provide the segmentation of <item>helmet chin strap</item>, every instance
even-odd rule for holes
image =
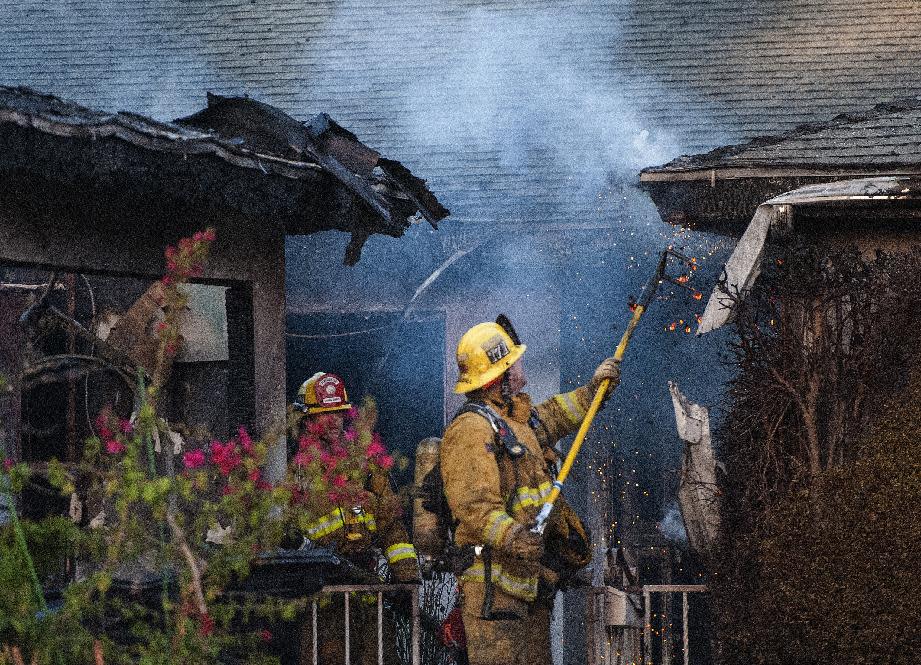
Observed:
[[[507,409],[511,409],[512,405],[512,398],[513,396],[511,391],[510,380],[508,370],[502,375],[500,388],[502,400],[504,405]]]

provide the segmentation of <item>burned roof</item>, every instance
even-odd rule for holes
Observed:
[[[272,106],[243,97],[232,98],[209,95],[207,109],[169,124],[127,112],[109,113],[98,111],[23,87],[0,87],[0,170],[19,173],[32,172],[51,180],[83,176],[87,179],[135,175],[162,180],[160,189],[171,189],[174,195],[201,198],[220,197],[222,205],[232,205],[254,220],[267,218],[282,222],[287,234],[303,234],[331,228],[351,232],[354,239],[347,262],[356,262],[364,239],[374,232],[399,237],[417,216],[434,225],[449,214],[423,183],[398,162],[384,159],[324,114],[305,125]],[[142,149],[130,151],[101,151],[100,146],[114,142]],[[212,188],[216,170],[226,187],[221,192]],[[188,169],[190,161],[195,163],[194,173]]]

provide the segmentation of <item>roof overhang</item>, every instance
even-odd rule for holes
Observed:
[[[902,233],[918,231],[918,224],[905,224],[921,220],[921,178],[905,176],[885,176],[810,185],[775,196],[758,206],[723,270],[724,278],[714,288],[698,325],[698,334],[709,332],[731,320],[735,303],[749,291],[760,273],[764,248],[772,237],[792,233],[840,236],[854,231],[876,233],[890,229]]]
[[[433,226],[449,214],[423,183],[398,162],[384,159],[325,115],[306,125],[267,105],[244,98],[209,98],[206,124],[195,125],[194,116],[175,123],[160,122],[131,113],[102,113],[25,88],[0,87],[0,171],[9,191],[38,201],[50,189],[59,195],[111,197],[123,206],[148,205],[157,200],[237,212],[254,224],[280,227],[286,234],[307,234],[332,228],[353,234],[345,262],[356,263],[364,240],[373,233],[400,236],[415,220],[427,219]]]
[[[653,168],[642,170],[639,180],[642,184],[659,183],[705,182],[714,185],[719,181],[731,180],[796,178],[850,179],[874,177],[880,174],[897,175],[921,174],[921,165],[894,165],[879,169],[869,169],[865,166],[856,165],[851,167],[812,165],[786,166],[756,165],[754,166],[725,166],[679,170]]]

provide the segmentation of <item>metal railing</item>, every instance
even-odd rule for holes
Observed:
[[[411,599],[410,635],[409,653],[411,665],[421,665],[420,652],[420,631],[419,586],[415,584],[376,584],[372,585],[336,585],[323,587],[321,594],[343,594],[344,602],[344,665],[351,665],[350,622],[350,597],[353,592],[376,595],[377,660],[379,665],[384,665],[384,594],[390,592],[409,592]],[[318,602],[315,597],[311,602],[312,664],[319,665],[318,632]],[[336,665],[331,663],[324,663],[321,665]]]
[[[663,665],[672,665],[673,661],[670,627],[671,609],[670,594],[680,593],[682,598],[682,643],[683,665],[690,665],[690,652],[688,622],[688,593],[707,593],[707,585],[666,585],[646,585],[642,587],[644,611],[643,660],[644,665],[653,665],[653,641],[652,604],[653,594],[663,594],[663,610],[661,614],[661,632],[660,637],[661,659],[657,662]]]

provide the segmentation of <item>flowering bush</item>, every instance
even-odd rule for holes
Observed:
[[[291,525],[304,525],[319,517],[327,502],[361,501],[368,473],[389,469],[394,462],[373,430],[376,414],[372,401],[351,413],[342,440],[332,442],[316,425],[302,435],[291,472],[274,484],[263,475],[269,451],[284,434],[286,422],[257,440],[242,426],[229,439],[188,439],[184,450],[175,451],[169,435],[172,427],[158,416],[157,401],[181,340],[178,315],[188,302],[180,285],[202,273],[215,232],[209,228],[166,249],[166,274],[159,283],[165,318],[156,328],[159,344],[156,367],[150,376],[138,375],[138,406],[132,419],[122,419],[106,408],[96,417],[96,435],[86,441],[82,462],[77,470],[52,461],[48,479],[66,495],[73,493],[80,477],[88,477],[102,500],[102,510],[90,523],[91,529],[79,530],[67,519],[54,518],[71,561],[80,561],[80,573],[50,612],[35,570],[34,547],[27,547],[28,527],[0,530],[0,664],[34,661],[38,663],[216,663],[231,655],[262,663],[265,646],[273,644],[272,621],[294,618],[299,604],[230,593],[238,582],[247,577],[258,554],[276,549]],[[0,488],[17,493],[28,476],[28,467],[4,457]],[[156,581],[143,602],[117,584],[127,577]]]
[[[335,424],[321,419],[310,420],[298,440],[298,449],[292,460],[294,501],[320,512],[326,504],[360,505],[369,503],[370,493],[365,486],[365,480],[371,473],[386,473],[394,464],[394,458],[388,453],[374,427],[376,420],[376,407],[373,400],[367,398],[360,409],[352,408],[345,419],[345,428],[340,437]]]

